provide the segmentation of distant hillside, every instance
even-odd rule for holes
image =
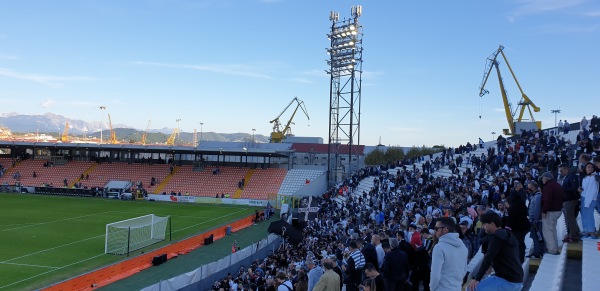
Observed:
[[[8,128],[14,133],[30,133],[37,132],[50,134],[56,136],[60,135],[64,130],[66,122],[69,122],[69,136],[80,136],[87,133],[88,136],[100,138],[100,122],[88,122],[81,120],[69,119],[69,118],[51,113],[47,113],[43,115],[26,115],[12,112],[14,113],[8,113],[0,114],[0,125]],[[248,133],[226,133],[202,132],[202,139],[206,141],[239,142],[250,140],[253,136]],[[144,131],[122,124],[112,124],[118,140],[124,142],[140,142]],[[170,128],[164,128],[160,129],[150,129],[146,140],[146,144],[165,143],[174,129]],[[191,144],[193,141],[193,133],[181,132],[180,137],[183,144]],[[110,138],[110,133],[107,122],[102,122],[104,123],[102,135],[105,140]],[[269,142],[269,138],[256,133],[255,138],[257,142],[264,143]],[[199,142],[201,134],[197,132],[197,138]]]

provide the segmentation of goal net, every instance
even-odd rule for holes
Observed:
[[[112,223],[106,225],[105,254],[114,254],[123,255],[161,241],[165,239],[166,231],[169,217],[160,217],[153,214],[147,215],[130,219]]]

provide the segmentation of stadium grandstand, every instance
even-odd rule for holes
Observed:
[[[246,205],[265,206],[272,202],[276,208],[292,202],[291,197],[314,197],[319,211],[310,214],[313,204],[291,205],[289,222],[304,229],[301,249],[286,242],[274,253],[265,255],[255,262],[254,254],[260,247],[277,248],[271,239],[238,252],[236,260],[208,275],[202,272],[203,268],[213,270],[213,263],[198,267],[194,281],[189,281],[189,274],[173,274],[171,279],[157,282],[156,278],[135,279],[148,284],[134,288],[148,290],[208,290],[216,286],[228,286],[228,280],[244,285],[257,284],[268,285],[268,276],[274,276],[275,269],[284,268],[291,277],[297,268],[305,269],[307,260],[334,258],[341,264],[343,260],[331,245],[348,244],[351,238],[378,236],[382,239],[400,238],[399,232],[406,234],[413,225],[419,229],[432,229],[431,220],[443,215],[453,217],[468,228],[463,237],[473,238],[463,288],[469,284],[484,256],[475,236],[481,234],[481,226],[477,227],[477,210],[503,213],[505,205],[500,195],[483,199],[483,194],[491,187],[501,186],[513,171],[525,182],[533,181],[553,168],[537,159],[556,159],[573,166],[577,165],[579,155],[587,150],[581,145],[586,141],[594,140],[593,154],[598,151],[598,134],[582,130],[576,122],[567,130],[553,128],[509,138],[506,145],[499,140],[470,143],[436,153],[370,166],[364,165],[365,153],[374,149],[362,146],[360,155],[350,168],[358,169],[331,188],[327,183],[325,166],[322,161],[326,154],[324,145],[290,144],[264,145],[260,144],[205,142],[198,148],[161,146],[27,143],[0,142],[0,147],[5,154],[0,160],[4,169],[0,183],[14,191],[36,192],[40,185],[64,190],[65,196],[75,189],[102,188],[112,180],[128,180],[145,191],[142,197],[168,201],[210,201],[214,199],[245,201]],[[533,239],[527,234],[525,241],[524,258],[522,262],[524,290],[585,290],[597,284],[597,277],[590,271],[597,266],[595,240],[585,240],[581,243],[562,242],[568,231],[565,218],[561,215],[556,226],[559,254],[536,257]],[[252,270],[227,275],[228,271],[249,265]],[[416,285],[428,283],[419,275],[410,278]],[[281,255],[294,267],[279,266]],[[498,161],[498,152],[505,152],[511,157]],[[520,147],[526,148],[528,158],[518,155]],[[506,195],[513,195],[511,185],[507,183]],[[380,216],[386,229],[376,226]],[[258,268],[266,273],[256,276],[252,275]],[[600,216],[595,212],[596,226],[600,225]]]
[[[183,146],[148,146],[121,144],[117,145],[109,144],[61,143],[0,141],[0,164],[3,168],[0,184],[7,190],[17,192],[62,194],[67,195],[106,196],[108,182],[117,180],[130,182],[132,186],[126,193],[143,193],[137,198],[146,198],[150,195],[166,195],[221,198],[241,198],[277,202],[276,195],[290,196],[295,194],[310,183],[313,191],[324,192],[327,187],[325,178],[327,153],[327,146],[322,144],[301,144],[293,143],[271,144],[223,142],[204,141],[199,147]],[[359,158],[352,161],[354,169],[363,166],[365,146],[360,146]]]

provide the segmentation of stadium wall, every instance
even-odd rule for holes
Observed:
[[[231,231],[235,232],[245,228],[253,224],[254,214],[252,214],[235,222],[210,230],[196,236],[168,245],[156,250],[114,264],[53,285],[41,290],[49,291],[76,290],[91,290],[114,282],[130,276],[152,266],[152,259],[156,256],[167,254],[168,259],[185,254],[204,245],[204,239],[214,235],[212,239],[217,240],[223,238],[226,234],[227,228],[231,226]]]
[[[273,253],[280,245],[283,241],[279,236],[272,234],[266,238],[243,249],[229,255],[218,261],[201,266],[194,270],[149,286],[141,290],[144,291],[163,291],[178,290],[182,291],[193,290],[210,290],[214,282],[227,276],[229,273],[234,274],[239,271],[241,266],[249,266],[257,259],[261,260]]]
[[[247,199],[241,198],[233,199],[235,198],[216,198],[212,197],[190,196],[177,196],[169,195],[153,194],[149,194],[147,198],[157,201],[169,202],[184,203],[192,203],[215,204],[242,205],[262,207],[267,205],[268,200]]]

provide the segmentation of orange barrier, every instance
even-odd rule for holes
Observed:
[[[229,224],[203,233],[195,236],[138,256],[82,275],[56,284],[41,290],[47,291],[72,290],[92,290],[95,288],[101,287],[130,276],[152,266],[151,262],[154,257],[163,254],[167,254],[167,258],[170,259],[179,255],[188,253],[193,250],[204,245],[204,239],[213,234],[213,239],[216,240],[223,238],[226,234],[227,227],[231,226],[231,231],[234,232],[245,228],[253,224],[255,214],[251,215]]]

